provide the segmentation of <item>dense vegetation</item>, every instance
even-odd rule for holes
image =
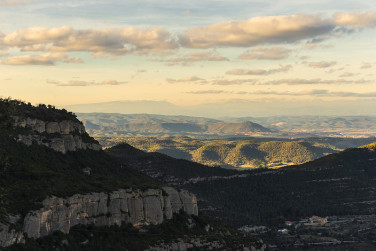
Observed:
[[[371,214],[376,213],[376,207],[373,202],[376,191],[376,160],[375,143],[362,148],[349,149],[339,153],[333,154],[299,166],[293,166],[272,170],[259,169],[237,173],[246,175],[242,177],[236,177],[236,172],[231,170],[227,173],[221,173],[221,169],[197,165],[195,169],[192,163],[184,160],[175,160],[161,154],[137,151],[128,155],[135,155],[139,154],[140,158],[145,159],[143,171],[147,173],[151,170],[164,174],[155,177],[168,183],[165,177],[172,176],[176,179],[169,182],[181,179],[180,186],[192,191],[198,196],[200,209],[210,214],[221,218],[234,225],[255,224],[265,224],[273,226],[286,220],[291,220],[314,215],[326,216],[331,215],[362,214]],[[123,145],[105,150],[117,157],[121,157],[121,161],[132,166],[139,161],[132,162],[127,155],[133,147]],[[197,182],[183,182],[196,176],[208,178]],[[214,176],[233,177],[228,179],[221,178],[209,179]]]
[[[129,224],[127,225],[106,227],[84,226],[76,226],[72,228],[70,234],[65,234],[58,232],[46,237],[37,240],[27,239],[26,244],[18,244],[4,250],[12,251],[23,250],[33,251],[42,250],[136,250],[144,250],[151,246],[166,243],[179,242],[179,240],[189,241],[198,237],[203,241],[218,241],[224,244],[224,248],[230,250],[242,250],[243,245],[252,246],[260,246],[256,239],[239,232],[224,225],[219,222],[206,217],[189,216],[183,213],[174,215],[174,219],[166,221],[160,225],[152,225],[145,227],[141,231]],[[211,230],[206,233],[205,226],[211,226]],[[206,250],[205,247],[199,250]]]
[[[121,188],[131,187],[135,188],[158,187],[159,183],[133,169],[129,168],[102,151],[83,150],[64,154],[56,152],[49,148],[35,145],[29,147],[21,143],[16,142],[11,138],[3,136],[0,140],[0,179],[1,181],[0,188],[7,190],[8,206],[10,212],[26,213],[49,195],[61,196],[65,197],[78,193],[83,193],[101,191],[112,191]],[[82,170],[88,167],[91,169],[91,175],[86,175]]]
[[[97,138],[103,146],[110,146],[119,142],[125,142],[139,149],[149,152],[157,152],[165,154],[175,158],[190,160],[196,162],[207,165],[213,165],[225,167],[270,168],[280,167],[285,165],[298,164],[313,160],[331,153],[333,153],[350,146],[355,147],[375,141],[375,138],[358,139],[336,138],[315,138],[293,139],[255,138],[241,138],[206,140],[193,138],[185,136],[175,137],[171,136],[159,137],[152,137],[138,136],[140,137],[108,138]]]
[[[207,166],[197,163],[185,160],[173,158],[159,153],[146,153],[127,144],[123,143],[111,148],[104,150],[109,154],[117,158],[124,163],[138,170],[147,172],[150,174],[156,174],[156,172],[162,181],[168,182],[167,178],[174,177],[183,182],[189,179],[199,177],[210,177],[214,175],[221,176],[227,176],[239,174],[239,172],[218,167]]]
[[[11,116],[19,116],[28,117],[45,121],[49,121],[60,122],[64,120],[71,120],[77,122],[79,122],[76,115],[71,112],[69,112],[64,109],[56,109],[54,106],[41,104],[34,106],[30,103],[26,103],[22,101],[8,98],[6,99],[0,99],[0,112],[1,116],[5,116],[2,114],[11,114]]]
[[[50,195],[66,197],[78,193],[83,193],[99,191],[111,191],[121,188],[133,187],[133,188],[160,187],[162,184],[128,167],[102,151],[85,150],[63,154],[46,147],[34,144],[29,147],[17,141],[14,136],[13,119],[15,115],[33,116],[40,119],[58,120],[71,118],[75,116],[63,110],[43,106],[35,107],[16,100],[2,99],[0,103],[0,175],[0,220],[6,220],[6,212],[24,214],[31,209],[39,207],[41,201]],[[86,168],[90,168],[91,174],[87,175],[82,171]],[[94,142],[92,138],[86,135]]]
[[[216,206],[219,210],[215,214],[225,218],[233,224],[255,223],[260,224],[274,224],[279,221],[295,219],[315,215],[325,216],[332,215],[361,214],[376,214],[376,207],[373,202],[376,190],[376,152],[367,148],[347,149],[340,153],[330,155],[303,165],[275,170],[260,170],[249,172],[249,176],[245,178],[236,178],[228,180],[216,180],[187,185],[186,187],[192,191],[209,204]]]

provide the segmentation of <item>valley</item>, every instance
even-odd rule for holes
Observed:
[[[340,250],[344,248],[362,248],[358,250],[372,250],[375,240],[373,224],[376,209],[374,197],[376,193],[376,143],[374,138],[348,138],[320,137],[300,138],[232,137],[202,139],[189,136],[172,136],[100,137],[92,138],[75,115],[66,111],[42,105],[36,107],[19,101],[3,100],[0,104],[1,115],[0,154],[1,179],[0,190],[0,244],[8,250],[53,249],[57,245],[67,250],[87,250],[99,246],[106,249],[113,238],[128,237],[117,244],[117,248],[123,246],[136,250],[181,247],[188,248],[241,250],[245,248],[260,250],[299,250],[303,248],[307,250]],[[226,131],[222,123],[216,130]]]
[[[260,117],[234,117],[212,118],[171,115],[141,114],[101,113],[77,113],[78,118],[83,121],[90,135],[97,137],[133,137],[138,135],[151,136],[188,136],[205,139],[212,138],[245,137],[297,138],[308,137],[338,137],[359,138],[376,137],[376,130],[374,125],[376,122],[376,117],[372,116],[344,116],[340,117],[330,116],[282,116]]]

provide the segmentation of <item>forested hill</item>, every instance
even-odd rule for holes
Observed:
[[[271,130],[259,124],[248,121],[244,121],[237,123],[226,123],[219,120],[199,117],[179,116],[174,116],[147,114],[124,114],[102,113],[79,113],[78,115],[80,119],[84,121],[86,127],[90,134],[97,136],[132,135],[133,134],[156,135],[199,135],[203,136],[218,135],[240,135],[258,133],[270,133]]]
[[[301,164],[350,147],[355,147],[373,142],[375,138],[354,139],[348,138],[313,138],[291,139],[263,138],[255,138],[207,139],[199,139],[181,136],[148,137],[142,136],[136,137],[99,137],[97,138],[103,146],[108,147],[123,142],[127,143],[139,149],[149,152],[157,152],[165,154],[175,158],[188,160],[200,163],[206,165],[212,165],[231,168],[278,168],[286,165]]]
[[[376,191],[376,158],[375,143],[364,147],[348,149],[339,153],[335,153],[301,165],[291,166],[274,170],[270,169],[259,169],[239,172],[214,168],[181,160],[177,160],[158,153],[147,153],[140,151],[131,154],[136,160],[138,155],[145,159],[145,166],[139,170],[148,173],[154,173],[156,178],[166,182],[177,183],[182,187],[194,192],[198,197],[202,210],[207,213],[225,219],[230,223],[239,226],[247,224],[259,224],[274,225],[285,220],[292,220],[315,215],[323,216],[352,214],[356,215],[376,213],[376,207],[373,202]],[[131,158],[124,154],[130,146],[125,144],[105,150],[119,157],[125,163],[132,163]]]
[[[316,215],[322,216],[339,215],[353,215],[372,214],[376,213],[375,197],[376,189],[376,144],[372,144],[363,147],[348,149],[339,153],[329,155],[302,165],[286,167],[276,170],[259,170],[250,172],[248,177],[225,180],[215,180],[208,182],[199,182],[195,184],[188,184],[187,187],[196,193],[210,205],[215,205],[220,209],[214,213],[220,215],[234,224],[257,223],[269,224],[285,220],[291,220]]]
[[[256,247],[266,249],[264,244],[214,220],[197,216],[197,201],[195,195],[183,189],[178,190],[141,173],[123,162],[101,150],[94,139],[87,134],[81,122],[77,120],[74,114],[45,105],[33,106],[20,101],[0,98],[0,250],[138,250],[166,248],[170,249],[177,245],[181,247],[191,247],[205,250],[224,247],[236,250],[250,249]],[[227,238],[220,237],[222,232],[227,232]]]

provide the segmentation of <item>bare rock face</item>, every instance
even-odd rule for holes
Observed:
[[[24,243],[25,241],[24,235],[22,233],[18,232],[17,232],[13,229],[9,229],[9,226],[8,226],[4,224],[0,223],[0,247],[10,246],[11,245],[17,243]]]
[[[69,120],[65,120],[61,122],[42,121],[37,119],[27,118],[24,120],[20,120],[16,117],[16,126],[24,128],[28,128],[32,130],[33,134],[26,135],[18,134],[18,140],[24,143],[29,146],[35,141],[38,145],[43,145],[51,148],[56,151],[63,153],[71,151],[76,151],[82,149],[89,149],[98,151],[102,148],[99,144],[83,142],[81,135],[86,133],[85,128],[81,123],[75,122]]]
[[[56,133],[60,133],[60,127],[58,122],[50,122],[46,123],[46,132],[50,134]]]
[[[70,228],[79,224],[93,224],[97,226],[103,226],[120,225],[124,223],[130,223],[137,227],[138,226],[153,224],[160,224],[166,219],[173,219],[172,207],[177,212],[182,210],[189,214],[197,215],[197,201],[195,195],[183,190],[179,192],[175,189],[170,187],[164,187],[163,190],[159,189],[149,189],[145,191],[127,189],[123,189],[109,193],[94,193],[83,195],[77,194],[65,199],[61,198],[53,197],[48,198],[43,201],[43,207],[38,210],[28,212],[24,219],[22,232],[10,231],[8,226],[0,224],[0,246],[7,246],[24,241],[24,237],[34,238],[38,238],[49,235],[55,231],[60,231],[64,233],[69,233]],[[174,205],[172,201],[184,201],[178,206]]]
[[[60,129],[60,133],[63,134],[71,134],[69,133],[73,132],[74,128],[74,122],[68,120],[64,120],[66,121],[63,121],[59,123]]]

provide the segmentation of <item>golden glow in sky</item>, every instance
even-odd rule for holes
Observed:
[[[182,2],[145,0],[135,1],[102,1],[0,0],[0,94],[36,103],[45,103],[66,106],[66,105],[115,101],[139,100],[165,101],[178,105],[187,106],[208,103],[229,102],[235,100],[262,102],[302,103],[309,102],[374,102],[376,98],[375,75],[376,59],[376,9],[374,2],[362,0],[343,3],[336,1],[249,1],[211,0]]]

